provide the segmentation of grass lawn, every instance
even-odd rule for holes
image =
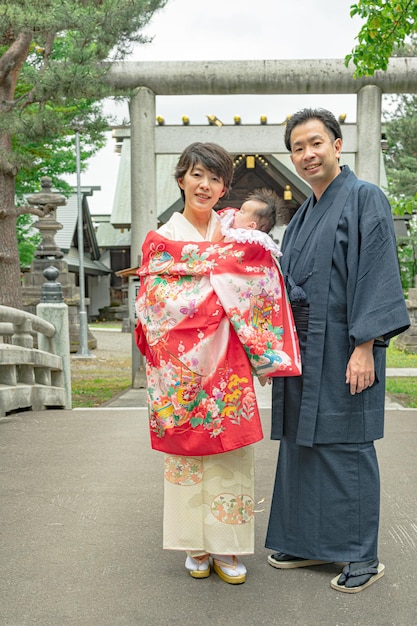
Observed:
[[[404,406],[410,408],[417,408],[417,381],[415,377],[393,377],[387,378],[386,385],[387,393],[394,399]],[[392,342],[387,350],[387,368],[417,368],[417,354],[406,353],[395,348]]]
[[[131,362],[130,358],[113,358],[78,362],[76,367],[72,367],[72,392],[73,408],[88,408],[101,406],[131,386]],[[417,408],[417,378],[396,377],[387,379],[386,388],[389,395],[405,407]],[[417,368],[417,354],[408,354],[395,348],[392,342],[387,351],[387,368]],[[120,323],[108,323],[99,323],[96,325],[102,327],[120,328]],[[90,325],[94,330],[94,324]]]
[[[72,404],[73,408],[89,408],[101,406],[130,387],[132,378],[131,369],[131,360],[130,356],[121,357],[119,354],[111,355],[107,358],[94,358],[90,360],[81,360],[72,364],[71,372],[72,394]]]
[[[391,343],[387,350],[387,368],[417,368],[417,354],[407,353],[397,349],[391,341]]]
[[[131,386],[131,374],[127,375],[120,374],[116,371],[107,371],[103,370],[100,375],[93,378],[84,378],[72,377],[72,404],[73,408],[86,408],[99,407],[118,395]]]

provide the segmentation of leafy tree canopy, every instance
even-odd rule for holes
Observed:
[[[40,242],[41,236],[39,232],[34,232],[32,224],[33,224],[33,219],[31,215],[27,214],[22,214],[17,219],[16,227],[20,264],[21,269],[24,269],[28,267],[32,261],[36,249]]]
[[[356,38],[359,44],[345,58],[346,65],[353,61],[355,68],[355,76],[373,75],[376,70],[386,70],[391,56],[396,45],[401,45],[407,42],[407,38],[417,31],[417,0],[360,0],[351,6],[350,16],[360,16],[365,22]]]
[[[166,0],[65,0],[2,0],[0,4],[0,292],[0,304],[20,307],[22,302],[19,292],[19,262],[16,235],[16,221],[19,215],[31,213],[42,218],[51,208],[25,206],[21,201],[24,193],[38,191],[41,176],[50,175],[55,186],[63,189],[58,176],[75,170],[73,142],[68,140],[76,130],[81,130],[82,157],[86,158],[99,149],[104,141],[103,132],[108,128],[108,121],[102,114],[101,99],[111,94],[103,79],[110,62],[122,60],[132,51],[132,45],[148,41],[141,32],[156,10],[164,7]],[[20,201],[16,203],[16,191]]]
[[[388,99],[389,105],[384,113],[385,122],[384,129],[388,145],[384,157],[388,181],[388,191],[393,208],[395,214],[414,213],[417,209],[417,192],[416,181],[417,161],[417,96],[413,94],[399,94]],[[407,45],[396,46],[392,55],[404,57],[417,55],[417,35],[413,35]]]
[[[410,198],[415,196],[417,189],[416,181],[417,161],[417,96],[403,94],[397,98],[396,107],[389,120],[385,123],[385,131],[388,143],[388,149],[385,154],[385,162],[388,176],[390,193],[398,197]]]

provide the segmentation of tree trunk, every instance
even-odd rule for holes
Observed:
[[[0,168],[0,304],[22,309],[21,276],[16,231],[16,221],[17,217],[16,213],[14,193],[15,187],[13,175],[3,173]]]
[[[18,167],[9,160],[12,153],[12,141],[11,134],[7,131],[3,131],[0,135],[0,304],[17,308],[23,308],[20,266],[16,231],[17,209],[15,203],[15,179]],[[27,57],[32,38],[32,31],[26,28],[14,37],[10,46],[0,57],[0,114],[7,112],[15,97],[15,89],[20,70]]]

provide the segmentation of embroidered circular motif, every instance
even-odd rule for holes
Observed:
[[[191,457],[173,456],[166,456],[164,464],[164,477],[169,483],[185,486],[194,485],[202,481],[203,473],[203,465],[200,459]]]
[[[249,522],[253,519],[254,513],[254,501],[250,496],[243,494],[237,495],[226,493],[218,494],[211,504],[211,511],[214,517],[220,522],[225,524],[236,525],[244,524]]]

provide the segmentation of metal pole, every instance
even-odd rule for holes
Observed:
[[[88,347],[88,333],[87,314],[85,304],[85,286],[84,263],[84,247],[83,224],[82,198],[81,194],[80,173],[81,169],[80,160],[80,140],[78,129],[75,134],[76,144],[76,164],[77,186],[78,226],[77,230],[78,236],[79,270],[80,303],[79,318],[80,323],[79,328],[79,349],[75,356],[92,357]]]

